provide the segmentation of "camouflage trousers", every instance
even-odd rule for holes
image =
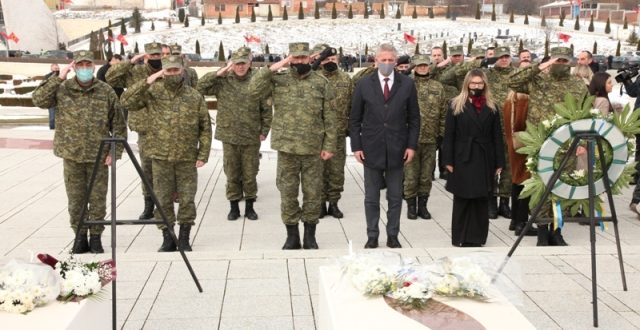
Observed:
[[[429,196],[432,186],[432,177],[436,162],[436,144],[432,143],[419,143],[418,147],[414,156],[413,160],[404,167],[404,199],[414,198],[417,196]]]
[[[138,142],[139,153],[140,159],[140,165],[145,176],[150,184],[152,189],[154,185],[153,179],[152,160],[149,154],[148,155],[149,142],[147,139],[146,135],[139,135]],[[144,184],[141,183],[144,197],[151,197],[151,195]]]
[[[176,217],[179,224],[185,224],[194,225],[196,216],[195,197],[197,189],[197,169],[195,166],[195,161],[169,161],[153,159],[154,187],[154,191],[160,204],[160,207],[165,214],[171,227],[176,223]],[[176,190],[180,197],[177,218],[174,209],[174,204],[172,196]],[[156,209],[155,214],[155,219],[161,219],[160,213]],[[158,228],[163,230],[167,227],[163,224],[159,224]]]
[[[223,143],[223,166],[224,172],[227,178],[226,189],[226,196],[229,201],[236,201],[244,198],[248,199],[255,199],[257,196],[257,183],[256,179],[259,169],[259,152],[260,144],[248,145],[240,145],[227,143]]]
[[[68,210],[70,218],[70,224],[74,232],[77,230],[84,205],[86,194],[90,181],[93,170],[94,163],[80,163],[67,159],[63,159],[63,168],[65,187],[68,199]],[[108,185],[108,166],[99,164],[95,181],[89,198],[88,209],[88,220],[104,220],[106,213],[106,200]],[[101,234],[105,227],[101,225],[93,225],[89,228],[91,234]],[[82,228],[81,233],[86,234],[86,228]]]
[[[323,180],[322,201],[337,202],[341,199],[341,194],[344,190],[344,171],[346,159],[346,138],[339,136],[337,140],[337,147],[333,157],[328,160],[323,162],[324,167],[323,174]]]
[[[319,219],[322,190],[322,177],[318,174],[322,172],[323,168],[322,160],[318,154],[310,155],[298,155],[279,151],[278,155],[276,184],[281,196],[281,217],[285,225],[290,225],[297,224],[300,220],[306,223],[317,224]],[[301,186],[302,190],[303,198],[302,208],[299,206],[298,195]]]

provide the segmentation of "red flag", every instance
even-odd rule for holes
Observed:
[[[70,4],[74,2],[71,0],[62,0],[63,4],[64,3]]]
[[[568,42],[571,37],[570,35],[566,34],[560,32],[559,34],[558,32],[558,39],[563,41],[564,42]]]
[[[113,42],[114,40],[115,39],[111,36],[108,36],[107,39],[108,42]]]
[[[408,34],[405,31],[404,36],[404,40],[410,43],[415,43],[416,39],[417,38],[413,36]]]
[[[128,43],[125,38],[124,35],[121,34],[117,36],[117,40],[125,46],[129,45],[128,44]]]
[[[0,34],[4,39],[8,41],[9,40],[13,41],[16,43],[20,42],[19,41],[19,39],[15,34],[15,33],[8,34],[2,31]]]
[[[260,43],[261,42],[261,38],[257,36],[250,36],[251,40],[250,42]]]
[[[252,37],[250,36],[246,36],[245,34],[244,38],[247,43],[250,43],[252,41]]]

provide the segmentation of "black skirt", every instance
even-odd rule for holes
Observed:
[[[488,197],[483,197],[471,199],[461,198],[454,195],[452,214],[452,224],[451,228],[452,244],[455,246],[480,246],[485,244],[487,239],[489,226],[488,207]]]

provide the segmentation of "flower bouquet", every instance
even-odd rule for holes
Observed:
[[[468,257],[449,258],[445,257],[426,267],[429,272],[429,281],[433,286],[434,293],[441,296],[461,297],[465,297],[483,300],[489,299],[489,289],[491,282],[490,276],[475,262]]]
[[[29,263],[15,260],[12,260],[4,266],[0,268],[0,311],[25,314],[31,311],[36,307],[44,305],[56,299],[60,292],[60,281],[55,271],[45,265],[33,263]]]

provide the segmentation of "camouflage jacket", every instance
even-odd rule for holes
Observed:
[[[368,75],[376,72],[377,68],[373,65],[360,70],[353,75],[352,80],[355,89],[355,86],[358,82],[359,80]]]
[[[114,87],[122,87],[129,88],[139,81],[145,79],[157,71],[147,64],[142,65],[132,64],[128,61],[126,61],[114,65],[108,70],[105,76],[107,83]],[[144,135],[149,129],[150,120],[148,118],[148,113],[146,109],[142,109],[139,111],[134,111],[128,115],[128,122],[130,129]]]
[[[514,71],[510,76],[510,80],[508,86],[516,92],[524,93],[529,95],[529,108],[527,120],[533,124],[536,125],[546,119],[550,119],[555,113],[554,104],[562,102],[566,93],[570,93],[581,103],[588,94],[587,88],[582,80],[572,75],[559,79],[544,73],[538,67],[538,65],[532,65],[521,70]]]
[[[354,89],[354,86],[351,79],[347,73],[338,70],[330,73],[322,70],[320,72],[323,76],[329,80],[331,86],[335,92],[334,107],[336,110],[337,120],[336,125],[338,138],[344,138],[347,136],[349,116],[351,111],[352,94]]]
[[[420,111],[420,128],[419,143],[436,143],[436,137],[444,137],[444,128],[447,108],[448,104],[444,88],[442,84],[428,77],[424,77],[412,76],[415,82],[418,95],[418,100]]]
[[[210,117],[203,96],[191,87],[184,85],[175,92],[168,90],[161,79],[150,85],[144,80],[138,82],[125,91],[121,97],[122,104],[132,112],[148,109],[150,121],[148,134],[150,138],[149,153],[151,158],[170,161],[194,161],[199,160],[207,162],[210,153],[212,136]]]
[[[299,155],[308,155],[319,154],[323,151],[335,152],[337,140],[336,119],[336,112],[332,102],[335,94],[328,80],[321,75],[313,71],[305,76],[301,77],[291,70],[287,70],[278,73],[274,73],[266,67],[259,70],[250,82],[250,95],[253,100],[258,100],[271,96],[273,100],[274,110],[272,128],[271,147],[276,150]]]
[[[492,68],[485,70],[490,86],[490,90],[494,100],[495,104],[502,106],[505,103],[507,95],[510,91],[509,84],[511,74],[517,70],[510,66],[505,68],[493,66]]]
[[[52,76],[35,89],[32,96],[34,105],[45,109],[56,107],[55,119],[57,124],[54,136],[54,154],[59,157],[77,162],[90,163],[95,162],[102,138],[115,137],[127,138],[127,131],[117,95],[109,85],[94,78],[93,84],[85,89],[79,85],[75,79],[63,80],[56,76]],[[117,158],[121,158],[123,148],[119,144],[116,150]],[[106,147],[104,157],[108,151]]]
[[[184,73],[185,80],[190,87],[195,88],[197,87],[198,81],[198,75],[194,68],[189,67],[185,67],[183,75]]]
[[[218,77],[216,72],[207,73],[198,83],[197,90],[203,95],[215,95],[217,99],[217,108],[215,138],[223,142],[240,145],[260,144],[260,135],[267,136],[271,128],[272,114],[272,108],[270,99],[253,102],[249,96],[249,83],[256,71],[250,70],[244,80],[238,78],[232,71],[224,76]]]

